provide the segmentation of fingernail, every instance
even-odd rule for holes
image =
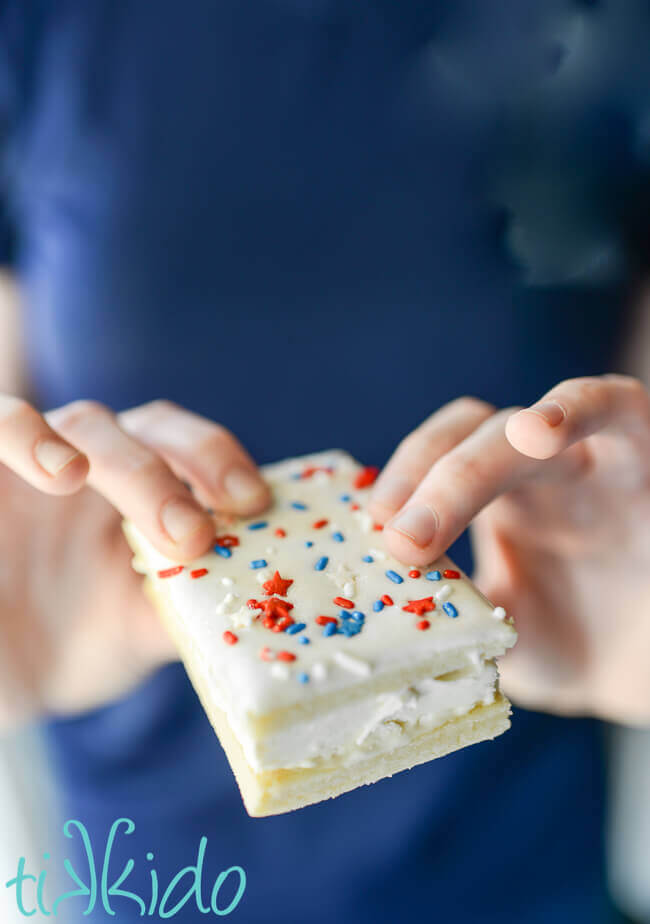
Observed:
[[[256,501],[259,500],[266,490],[264,484],[259,477],[248,468],[232,468],[226,475],[223,482],[225,490],[236,503],[243,506],[252,504]]]
[[[405,535],[419,547],[423,548],[430,544],[434,537],[438,526],[437,515],[427,506],[420,504],[416,504],[405,509],[389,522],[388,527]]]
[[[412,486],[404,480],[399,478],[389,476],[385,478],[380,479],[373,491],[371,498],[371,503],[375,503],[384,507],[397,510],[403,506],[410,496],[412,492]]]
[[[555,427],[562,423],[566,416],[565,410],[556,402],[552,401],[548,401],[532,406],[526,410],[536,414],[544,419],[550,427]]]
[[[206,517],[192,503],[180,498],[176,498],[167,502],[162,509],[161,518],[164,529],[173,542],[179,543],[206,525]]]
[[[55,440],[46,439],[42,439],[34,446],[34,454],[38,463],[46,472],[52,476],[56,476],[80,454],[77,450],[65,444]]]

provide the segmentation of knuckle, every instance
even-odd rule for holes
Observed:
[[[482,462],[477,458],[458,452],[454,452],[441,459],[437,465],[439,475],[443,477],[443,482],[457,490],[468,492],[481,487],[485,480],[485,471]]]
[[[492,415],[496,410],[494,406],[488,402],[474,396],[465,395],[458,398],[451,402],[449,407],[457,411],[467,415],[487,417]]]
[[[36,414],[37,413],[28,402],[21,398],[10,397],[5,401],[3,398],[0,414],[0,423],[14,423],[20,420],[24,420]]]
[[[57,427],[63,429],[73,427],[83,421],[99,419],[101,417],[108,417],[112,416],[110,410],[104,405],[92,399],[79,399],[54,411],[54,417]]]

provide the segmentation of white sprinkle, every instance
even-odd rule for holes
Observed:
[[[492,616],[496,619],[500,620],[504,620],[506,616],[506,610],[500,606],[496,606],[492,612]]]
[[[287,680],[290,674],[289,669],[285,664],[275,663],[271,665],[270,671],[272,676],[277,679],[283,680]]]
[[[276,554],[277,549],[273,546],[268,546],[265,550],[265,554],[272,556]]]
[[[380,549],[372,548],[368,551],[373,557],[379,560],[386,560],[386,553]]]
[[[221,578],[221,583],[225,586],[230,587],[228,586],[233,586],[234,582],[232,578],[225,576]]]
[[[373,520],[371,516],[365,511],[361,510],[355,512],[359,519],[360,527],[362,532],[366,533],[370,532],[373,526]]]
[[[319,681],[325,679],[327,675],[327,669],[322,662],[315,662],[311,668],[311,674],[312,678]]]
[[[474,668],[479,669],[483,664],[483,660],[478,650],[473,649],[467,652],[467,657],[470,662]]]
[[[439,590],[434,593],[434,597],[437,602],[442,602],[448,599],[452,593],[452,587],[448,584],[444,584]]]
[[[253,615],[250,610],[245,604],[233,613],[229,614],[231,623],[235,629],[248,628],[252,625]]]
[[[256,581],[260,584],[264,583],[267,580],[269,580],[269,573],[267,570],[263,570],[256,573]]]
[[[356,594],[356,584],[352,581],[345,584],[343,588],[343,592],[346,597],[354,597]]]
[[[357,675],[366,677],[370,675],[371,671],[370,665],[366,662],[360,659],[350,655],[342,651],[336,651],[333,655],[334,660],[344,669]]]
[[[219,614],[230,614],[239,608],[238,599],[239,601],[239,594],[229,592],[217,606],[216,611]]]

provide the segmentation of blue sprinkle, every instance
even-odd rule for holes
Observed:
[[[331,538],[335,541],[340,543],[344,541],[344,537],[340,532],[337,532],[333,533]]]
[[[431,571],[426,574],[426,579],[433,581],[441,581],[441,575],[440,571],[435,571]]]
[[[295,502],[291,502],[290,506],[294,509],[299,510],[308,510],[307,506],[303,503],[298,501],[293,501]]]
[[[266,567],[268,562],[264,559],[259,559],[257,560],[252,560],[250,563],[250,568],[254,570]]]
[[[305,543],[305,547],[310,548],[314,545],[313,541],[306,541]]]
[[[308,637],[304,636],[300,636],[299,640],[298,640],[301,644],[305,645],[310,644],[310,640]]]
[[[257,521],[259,522],[252,523],[248,525],[248,530],[257,530],[265,528],[269,525],[267,521]]]
[[[351,618],[359,622],[363,623],[365,620],[365,614],[359,611],[352,611],[350,614]]]
[[[374,558],[372,556],[368,555],[367,555],[363,557],[362,560],[367,563],[371,563],[374,562]]]
[[[319,558],[314,567],[318,571],[323,571],[327,565],[329,560],[328,557],[322,556],[324,557]]]
[[[231,548],[217,545],[213,548],[215,552],[222,557],[226,558],[230,558],[232,554]]]
[[[209,507],[206,508],[206,513],[207,513],[212,516],[215,512],[213,508]]]
[[[309,682],[309,675],[305,673],[302,673],[298,674],[297,678],[300,683],[305,684]]]
[[[385,572],[387,578],[397,585],[403,583],[403,579],[398,573],[393,570],[389,570]]]
[[[288,626],[286,630],[287,634],[292,634],[290,635],[296,634],[300,632],[306,628],[306,624],[302,623],[295,623]]]
[[[327,623],[324,627],[322,631],[322,635],[326,637],[332,636],[337,633],[337,627],[335,623]]]
[[[445,602],[443,605],[443,609],[449,617],[454,618],[458,617],[458,612],[454,605],[449,602]]]
[[[373,604],[373,609],[375,612],[379,612],[383,610],[384,606],[384,604],[382,600],[378,599]]]
[[[302,476],[301,473],[292,473],[290,477],[291,480],[301,480]]]
[[[344,494],[340,496],[340,501],[346,503],[350,501],[351,499],[350,495],[346,494]]]
[[[340,610],[339,613],[340,618],[345,621],[349,620],[351,618],[351,614],[346,610]]]
[[[340,631],[347,637],[351,637],[357,634],[361,631],[361,626],[353,621],[351,621],[343,624]]]

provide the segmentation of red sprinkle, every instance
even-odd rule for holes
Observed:
[[[338,623],[336,618],[323,615],[320,615],[316,617],[315,621],[318,625],[323,626],[327,625],[329,623]]]
[[[393,600],[389,595],[385,594],[381,597],[382,602],[387,606],[391,606],[395,604]]]
[[[269,629],[273,629],[276,624],[276,620],[274,616],[267,615],[263,620],[263,626]]]
[[[166,578],[174,576],[182,572],[185,566],[180,565],[158,571],[157,574],[159,578]]]
[[[279,538],[283,538],[286,537],[286,531],[282,528],[277,528],[275,531],[275,536]]]
[[[208,568],[201,568],[199,569],[195,569],[190,572],[191,578],[195,579],[199,578],[208,574]]]
[[[282,650],[277,653],[277,659],[282,661],[291,662],[296,660],[296,655],[286,650]]]
[[[435,604],[432,597],[428,597],[422,599],[410,601],[402,607],[403,611],[410,612],[420,616],[424,615],[424,613],[435,610]]]
[[[269,596],[274,594],[278,594],[281,596],[286,596],[288,590],[293,583],[293,579],[283,579],[276,569],[272,579],[265,581],[262,586],[265,594]]]
[[[279,620],[272,628],[272,631],[277,632],[281,632],[285,631],[288,627],[294,623],[294,619],[288,615]]]
[[[460,579],[460,572],[456,570],[451,569],[447,569],[443,571],[443,577],[447,579]]]
[[[408,576],[412,578],[418,578],[421,576],[421,572],[419,570],[415,569],[408,572]]]
[[[287,601],[283,601],[277,597],[272,597],[263,603],[264,615],[272,619],[281,618],[288,616],[290,610],[294,608],[292,604]]]
[[[312,528],[316,529],[320,529],[327,525],[329,520],[325,519],[320,519],[312,524]]]
[[[246,601],[246,606],[251,609],[263,609],[265,604],[256,600],[252,598]]]
[[[269,661],[273,660],[274,656],[272,651],[267,645],[260,650],[259,654],[260,658],[264,661]]]
[[[232,645],[237,644],[238,638],[235,634],[228,630],[223,633],[223,639],[227,644]]]
[[[371,486],[375,481],[379,473],[379,468],[375,466],[366,466],[357,474],[352,485],[357,489],[362,489]]]
[[[350,508],[352,511],[356,511],[360,509],[360,505],[357,503],[353,503]]]
[[[224,535],[215,539],[215,543],[221,547],[234,547],[239,545],[239,537],[232,535]]]
[[[416,627],[417,629],[422,631],[427,629],[430,628],[430,623],[428,620],[424,619],[417,622]]]
[[[384,525],[375,523],[372,528],[376,531],[382,531],[384,527],[382,526]]]
[[[349,609],[354,609],[354,603],[348,599],[338,596],[333,599],[334,604],[342,608]]]

